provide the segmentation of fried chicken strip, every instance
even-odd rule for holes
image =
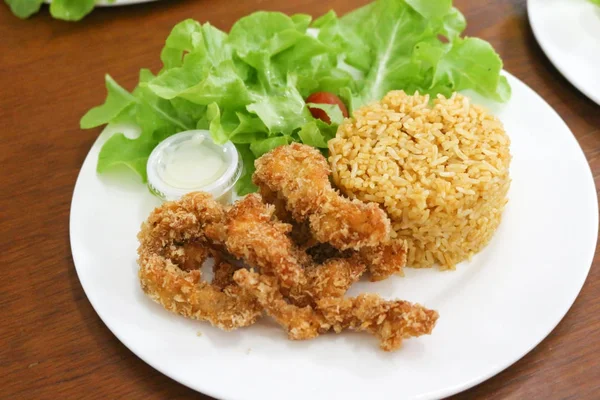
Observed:
[[[155,254],[141,257],[139,275],[143,291],[153,300],[168,310],[186,317],[209,322],[214,326],[224,330],[230,330],[251,325],[260,317],[262,310],[254,297],[236,285],[228,285],[222,290],[202,280],[200,270],[184,271],[175,265],[168,259]]]
[[[301,307],[310,305],[314,308],[318,300],[322,298],[335,297],[343,297],[353,283],[358,281],[360,277],[366,270],[366,266],[356,257],[340,258],[330,259],[319,265],[311,265],[305,268],[307,280],[306,285],[293,287],[291,290],[281,290],[284,294],[293,304]]]
[[[255,322],[263,311],[254,297],[233,283],[225,286],[213,285],[201,280],[200,267],[210,252],[214,250],[203,231],[211,225],[221,223],[225,216],[225,210],[206,193],[192,193],[185,196],[179,201],[166,203],[153,211],[142,227],[138,237],[140,244],[138,251],[139,276],[142,289],[151,298],[169,310],[189,318],[208,321],[215,326],[225,330],[229,330],[249,325]]]
[[[308,220],[314,236],[321,243],[330,243],[340,250],[361,248],[367,246],[373,247],[389,239],[390,222],[383,210],[375,203],[364,203],[358,200],[350,200],[342,196],[332,187],[328,178],[331,172],[328,163],[318,150],[306,145],[295,143],[287,146],[280,146],[255,161],[256,170],[253,176],[253,181],[259,188],[261,193],[272,202],[282,202],[295,221],[299,223]]]
[[[397,275],[404,276],[403,269],[406,264],[407,258],[407,250],[406,243],[402,240],[392,240],[375,247],[364,247],[359,250],[359,254],[362,262],[366,264],[370,274],[370,281],[380,281],[386,279],[393,274]]]
[[[287,332],[288,338],[292,340],[302,340],[311,339],[330,329],[330,325],[321,314],[315,312],[310,306],[299,307],[287,302],[281,292],[276,278],[271,276],[261,275],[255,272],[244,269],[240,269],[234,273],[234,280],[238,285],[254,295],[267,314],[277,321]]]
[[[328,243],[339,250],[358,250],[371,275],[371,281],[383,280],[393,274],[403,275],[402,271],[406,261],[406,249],[403,241],[394,242],[390,241],[390,222],[385,213],[378,205],[345,198],[333,189],[329,181],[330,170],[326,159],[314,148],[296,143],[288,146],[281,146],[259,158],[256,162],[256,171],[252,178],[265,200],[275,206],[278,218],[286,222],[294,222],[292,238],[305,249],[314,246],[315,242]]]
[[[212,224],[222,222],[225,217],[225,210],[221,204],[214,201],[210,195],[200,192],[187,194],[178,201],[167,202],[154,210],[143,224],[138,238],[145,251],[171,255],[176,254],[183,245],[206,243],[205,229]]]
[[[431,333],[438,318],[438,312],[427,309],[418,304],[413,304],[402,300],[390,301],[383,300],[377,294],[362,294],[354,298],[338,298],[332,297],[319,299],[317,307],[327,322],[331,324],[336,332],[349,328],[353,330],[369,332],[379,338],[381,350],[390,351],[398,349],[401,345],[403,339]]]
[[[402,339],[430,334],[438,318],[437,312],[425,308],[419,305],[400,300],[392,301],[383,300],[377,294],[364,294],[354,298],[324,297],[317,300],[317,309],[307,305],[303,307],[287,303],[279,288],[276,278],[263,275],[244,269],[234,272],[234,279],[238,285],[253,294],[268,314],[287,331],[289,338],[293,340],[311,339],[327,331],[332,328],[338,333],[345,329],[369,332],[379,339],[380,347],[386,351],[393,351],[401,347]]]
[[[340,251],[328,244],[321,244],[308,248],[307,252],[316,263],[323,263],[330,259],[345,258],[353,257],[359,263],[364,264],[370,273],[370,281],[377,281],[383,280],[390,276],[395,274],[403,276],[403,268],[406,264],[407,254],[406,245],[403,240],[392,240],[376,247],[364,247],[356,252],[352,250]]]
[[[229,253],[243,260],[251,266],[260,269],[262,274],[277,277],[284,295],[297,305],[303,306],[314,304],[314,300],[323,296],[342,296],[366,269],[359,257],[344,259],[332,259],[322,265],[315,265],[310,257],[296,245],[290,237],[290,225],[279,222],[274,216],[274,207],[263,203],[259,194],[252,194],[239,201],[227,212],[223,228],[219,227],[207,229],[207,235],[217,240],[222,240]]]
[[[276,276],[284,288],[289,288],[306,284],[306,277],[304,273],[302,263],[307,261],[308,257],[298,249],[288,235],[291,229],[291,225],[277,221],[273,214],[275,210],[273,206],[264,204],[259,194],[251,194],[236,202],[227,213],[221,227],[215,226],[207,230],[207,234],[214,240],[222,241],[229,253],[238,258],[242,259],[251,266],[259,268],[263,274]]]

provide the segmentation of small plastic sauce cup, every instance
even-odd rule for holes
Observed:
[[[231,203],[233,198],[233,188],[242,173],[242,163],[239,155],[234,145],[230,141],[222,145],[214,143],[208,130],[190,130],[173,135],[161,142],[152,152],[147,163],[148,186],[151,192],[165,201],[177,200],[187,193],[198,191],[209,193],[218,201],[224,204]],[[172,170],[181,175],[186,175],[186,172],[194,173],[202,172],[206,169],[210,175],[207,181],[194,186],[194,179],[185,180],[186,176],[173,176]],[[173,163],[178,161],[177,155],[180,151],[183,159],[185,164],[177,165],[177,168],[172,168]],[[224,164],[215,170],[214,161],[221,157]],[[197,157],[193,154],[197,150]]]

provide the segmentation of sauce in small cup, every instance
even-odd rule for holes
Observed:
[[[239,155],[234,145],[230,141],[222,145],[214,143],[208,130],[192,130],[179,133],[169,137],[160,143],[152,152],[147,162],[148,185],[152,193],[166,201],[177,200],[189,192],[200,191],[209,193],[218,201],[224,204],[231,203],[233,196],[233,188],[242,173],[242,163]]]

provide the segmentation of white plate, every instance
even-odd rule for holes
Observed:
[[[156,1],[158,0],[117,0],[114,2],[109,2],[109,0],[96,0],[97,6],[118,6],[134,4],[150,2]],[[51,3],[52,0],[45,0],[45,3]]]
[[[512,185],[503,222],[489,246],[470,262],[459,265],[457,271],[408,270],[405,278],[394,278],[378,283],[361,282],[351,289],[353,294],[362,291],[377,292],[388,298],[397,297],[417,302],[439,311],[440,319],[432,335],[406,341],[399,351],[390,354],[379,350],[375,339],[368,335],[356,333],[328,334],[311,341],[291,343],[280,328],[266,318],[249,328],[227,333],[202,323],[171,314],[145,296],[139,286],[136,261],[137,234],[140,224],[158,202],[132,174],[96,175],[95,167],[99,149],[108,136],[106,131],[93,146],[82,167],[73,195],[70,225],[72,254],[81,283],[93,307],[112,332],[137,355],[156,369],[187,386],[217,398],[231,400],[280,399],[290,400],[343,398],[348,400],[381,399],[441,398],[472,387],[514,363],[544,339],[563,317],[577,296],[588,274],[596,243],[598,222],[597,199],[591,172],[581,149],[567,126],[546,102],[522,82],[509,75],[514,97],[506,106],[491,108],[503,121],[512,140]]]
[[[593,4],[587,0],[527,0],[529,20],[534,34],[544,52],[550,60],[566,79],[592,100],[600,105],[600,6]]]

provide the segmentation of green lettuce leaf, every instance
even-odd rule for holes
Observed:
[[[107,92],[107,97],[104,104],[91,109],[83,116],[80,122],[80,127],[83,129],[87,129],[96,127],[107,124],[117,118],[121,112],[129,106],[138,101],[135,97],[120,86],[113,78],[108,75],[105,76],[105,81]]]
[[[147,131],[143,131],[139,138],[133,139],[126,138],[122,133],[117,133],[110,137],[104,144],[99,154],[97,166],[97,172],[102,173],[118,165],[125,165],[135,172],[145,182],[147,178],[146,165],[150,154],[159,141],[154,139],[151,132]]]
[[[53,0],[50,6],[50,13],[55,18],[70,21],[79,21],[93,10],[96,2],[96,0]],[[38,12],[45,0],[4,0],[11,10],[17,17],[25,19]],[[113,3],[117,0],[108,0],[108,3]]]
[[[95,4],[95,0],[53,0],[50,6],[50,12],[54,18],[70,21],[76,21],[80,20],[94,9]]]
[[[241,112],[237,112],[236,115],[238,121],[238,125],[230,132],[230,140],[237,144],[253,143],[256,140],[267,138],[268,134],[268,129],[261,119],[250,114],[250,115]]]
[[[303,143],[314,147],[321,148],[327,148],[327,139],[321,131],[317,125],[316,121],[310,121],[302,127],[298,133],[300,139]]]
[[[285,87],[280,87],[275,90],[269,90],[262,88],[253,93],[253,102],[246,107],[247,111],[257,115],[262,121],[271,135],[281,134],[286,135],[291,135],[294,131],[312,118],[305,102],[303,98],[296,88],[296,81],[294,77],[290,76]]]
[[[319,35],[320,40],[332,42],[345,57],[345,62],[363,72],[364,79],[352,97],[353,108],[380,98],[390,90],[403,89],[409,92],[419,91],[425,93],[449,95],[454,90],[472,89],[488,97],[505,102],[511,94],[506,81],[500,77],[502,62],[491,46],[482,40],[460,39],[460,35],[466,26],[464,16],[453,7],[451,0],[379,0],[338,19],[332,12],[314,23],[321,28]],[[450,43],[440,40],[440,36],[446,38]]]
[[[269,88],[279,82],[282,77],[273,67],[271,58],[281,52],[292,47],[305,33],[298,29],[293,19],[283,13],[259,11],[237,21],[232,27],[227,41],[232,45],[238,56],[245,62],[256,70],[264,86]]]
[[[209,122],[208,128],[215,143],[223,144],[229,141],[229,134],[236,126],[235,120],[232,120],[232,115],[227,116],[226,114],[222,116],[219,107],[216,103],[213,103],[208,106],[207,111],[206,118]]]
[[[145,180],[145,162],[155,145],[168,136],[189,129],[208,129],[216,143],[234,142],[241,156],[245,168],[236,188],[240,195],[256,190],[251,180],[256,158],[278,146],[297,141],[316,147],[326,154],[328,140],[334,137],[343,117],[338,105],[309,104],[324,111],[329,116],[330,124],[312,117],[305,100],[310,94],[321,91],[333,93],[342,99],[350,113],[365,103],[378,100],[391,90],[449,95],[456,91],[471,89],[498,101],[508,101],[511,87],[501,73],[503,63],[490,44],[480,39],[461,37],[466,25],[465,17],[453,6],[451,0],[377,0],[340,18],[333,10],[314,20],[307,14],[286,15],[276,12],[259,11],[238,20],[229,33],[191,19],[183,21],[173,27],[160,54],[163,66],[156,75],[142,69],[137,87],[130,94],[107,75],[107,98],[104,104],[89,111],[81,120],[81,128],[91,128],[109,123],[136,123],[142,132],[138,138],[130,139],[118,134],[110,138],[102,149],[97,171],[102,172],[119,164],[127,165]]]
[[[246,144],[238,145],[236,147],[241,157],[243,166],[242,174],[240,178],[236,184],[236,190],[238,195],[242,196],[246,194],[255,192],[257,188],[252,181],[252,176],[255,170],[254,162],[256,157],[250,149],[250,145]]]
[[[500,101],[507,101],[510,97],[510,88],[506,79],[499,74],[502,69],[502,61],[488,42],[475,38],[457,39],[446,53],[442,55],[434,69],[433,79],[430,88],[437,92],[448,95],[452,92],[467,89],[472,89],[487,97]]]
[[[279,146],[290,144],[291,140],[288,136],[278,136],[276,137],[266,138],[257,140],[250,144],[250,149],[254,156],[257,158]]]
[[[44,0],[4,0],[9,7],[13,13],[17,17],[25,19],[38,12],[42,5]]]
[[[202,40],[202,27],[200,23],[191,19],[187,19],[174,26],[170,34],[167,38],[161,54],[161,60],[164,64],[164,68],[168,69],[181,66],[183,62],[183,58],[184,54],[194,51],[198,47],[199,47]]]

